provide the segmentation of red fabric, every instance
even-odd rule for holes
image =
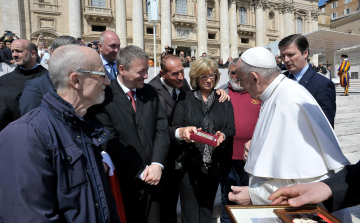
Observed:
[[[259,112],[261,107],[261,103],[260,100],[253,100],[247,92],[247,91],[240,92],[234,91],[229,85],[229,96],[230,96],[234,111],[234,119],[235,123],[236,133],[233,139],[233,148],[230,152],[231,159],[236,160],[243,160],[244,148],[244,144],[251,139],[259,116]]]
[[[117,211],[120,218],[121,223],[126,223],[125,211],[124,208],[122,196],[119,183],[117,173],[115,169],[112,176],[109,176],[109,182],[111,191],[115,199],[117,206]]]

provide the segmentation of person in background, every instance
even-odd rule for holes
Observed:
[[[349,70],[351,65],[349,61],[348,60],[348,56],[344,54],[340,56],[342,57],[341,58],[342,62],[338,70],[338,76],[340,76],[340,83],[343,88],[344,86],[344,94],[339,96],[349,96],[348,91],[349,85],[350,87],[349,78],[350,80]]]
[[[228,57],[228,59],[226,63],[224,64],[224,68],[229,68],[229,65],[232,60],[232,57]]]

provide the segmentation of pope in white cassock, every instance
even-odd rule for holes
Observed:
[[[245,169],[250,174],[249,187],[232,187],[233,192],[229,192],[229,199],[240,204],[267,204],[271,202],[267,198],[280,187],[296,184],[321,181],[333,175],[335,170],[350,164],[342,152],[337,138],[329,122],[314,98],[305,88],[294,81],[281,74],[274,58],[270,51],[262,47],[257,47],[246,50],[242,55],[237,65],[237,72],[241,86],[245,88],[254,100],[260,99],[262,103],[258,121],[255,128]],[[332,213],[344,222],[352,222],[349,209]]]

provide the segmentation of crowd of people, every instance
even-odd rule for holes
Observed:
[[[333,129],[336,110],[335,86],[332,81],[315,71],[308,62],[309,46],[307,39],[300,34],[290,35],[279,42],[280,55],[274,57],[269,50],[261,47],[250,48],[237,58],[229,57],[225,65],[222,58],[216,61],[204,52],[200,58],[191,57],[180,51],[179,56],[174,55],[172,47],[166,46],[160,62],[160,72],[147,84],[150,57],[142,48],[132,45],[122,48],[118,35],[112,31],[104,31],[97,40],[86,47],[83,40],[68,36],[61,36],[55,39],[48,49],[40,34],[36,45],[27,39],[12,39],[12,35],[5,35],[10,39],[11,59],[17,66],[13,71],[0,77],[0,182],[0,219],[4,222],[155,222],[177,222],[177,204],[180,196],[181,218],[184,223],[211,222],[216,191],[220,183],[222,209],[221,222],[231,222],[225,211],[225,204],[255,204],[286,203],[296,206],[309,202],[324,202],[326,208],[343,222],[352,222],[348,206],[359,203],[359,192],[352,198],[348,193],[356,189],[357,182],[348,181],[350,176],[357,178],[357,165],[352,167],[342,153]],[[204,132],[217,139],[215,143],[201,143],[192,137]],[[228,68],[229,82],[217,88],[220,77],[219,68]],[[347,74],[350,64],[346,59],[339,69],[340,76]],[[189,82],[185,79],[184,67],[190,67]],[[310,198],[320,187],[322,191],[316,198]],[[333,170],[347,166],[337,175]],[[46,61],[48,70],[40,64]],[[341,183],[350,185],[338,188]],[[346,75],[343,82],[349,82]]]

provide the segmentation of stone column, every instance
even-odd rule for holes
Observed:
[[[196,46],[191,46],[191,57],[195,56]]]
[[[122,47],[126,47],[127,45],[127,38],[126,40],[127,34],[127,30],[126,11],[126,0],[117,0],[115,1],[116,11],[116,32],[120,39],[121,45]]]
[[[238,57],[238,44],[237,25],[237,18],[236,11],[237,13],[236,6],[236,2],[235,0],[231,0],[231,3],[229,11],[229,21],[230,35],[230,46],[231,44],[230,51],[230,56],[234,58]],[[250,10],[247,11],[250,12]],[[222,58],[225,59],[227,58]]]
[[[294,25],[293,27],[294,21],[293,10],[293,6],[291,2],[285,2],[284,9],[284,13],[285,25],[284,23],[285,31],[285,37],[293,34],[297,32],[294,29]]]
[[[285,34],[286,30],[285,32],[286,27],[284,25],[285,17],[283,11],[280,10],[279,15],[279,34],[281,39],[285,37]]]
[[[171,47],[175,50],[174,51],[173,54],[176,55],[176,53],[177,45],[175,45]]]
[[[325,52],[326,56],[326,62],[330,64],[332,64],[331,67],[330,71],[331,73],[331,78],[338,78],[339,76],[337,75],[336,66],[335,68],[335,63],[336,51],[327,51]]]
[[[205,0],[198,0],[197,3],[197,41],[198,39],[197,54],[199,58],[201,56],[203,52],[206,52],[208,55],[207,48],[207,38],[208,40],[207,32],[207,28],[206,22],[207,16],[205,4]]]
[[[167,45],[171,46],[172,34],[171,20],[170,7],[170,1],[168,0],[163,0],[159,1],[161,2],[161,49],[164,49],[166,45]]]
[[[255,10],[256,22],[256,41],[255,45],[258,46],[265,46],[264,40],[265,32],[265,28],[264,19],[263,14],[264,16],[263,9],[263,5],[261,1],[257,1],[255,4],[256,12]]]
[[[82,13],[81,12],[81,4],[80,0],[68,0],[68,5],[69,31],[69,35],[74,37],[77,38],[81,38],[82,36],[81,17]]]
[[[317,11],[313,11],[311,12],[312,22],[312,30],[310,31],[314,31],[318,30],[318,18],[319,12]]]
[[[144,30],[143,7],[142,0],[133,0],[132,3],[132,14],[133,36],[133,45],[135,45],[143,49],[144,49]]]
[[[220,0],[220,55],[223,60],[226,60],[229,56],[229,24],[228,0]],[[237,24],[234,22],[233,22],[233,23]]]

